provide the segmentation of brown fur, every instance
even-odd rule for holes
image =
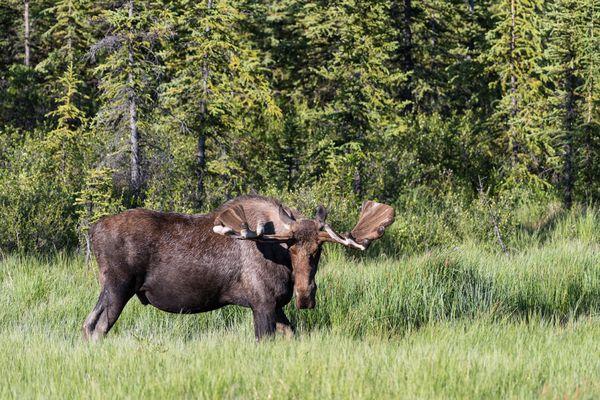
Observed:
[[[318,235],[327,213],[319,206],[316,219],[306,219],[296,211],[283,206],[277,200],[258,196],[242,196],[227,203],[212,213],[201,215],[191,215],[159,212],[142,209],[135,209],[101,219],[90,230],[92,249],[99,266],[101,290],[97,304],[84,322],[83,329],[86,338],[97,339],[105,335],[116,321],[127,302],[135,295],[145,304],[151,304],[161,310],[174,313],[200,313],[233,304],[251,308],[253,312],[256,339],[280,331],[288,335],[293,331],[282,309],[295,294],[297,308],[314,308],[316,291],[315,276],[323,242]],[[286,230],[286,239],[281,242],[263,242],[259,240],[240,240],[212,232],[217,220],[226,208],[242,204],[244,217],[249,226],[255,226],[260,221],[269,221],[264,233],[279,233]],[[286,212],[283,217],[288,223],[281,219],[281,208]]]

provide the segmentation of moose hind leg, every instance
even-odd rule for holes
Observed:
[[[276,331],[284,335],[288,339],[293,338],[294,334],[294,328],[285,314],[282,308],[278,308],[276,311]]]
[[[124,307],[128,301],[134,294],[128,287],[124,286],[118,287],[104,287],[97,305],[89,316],[84,325],[84,333],[86,337],[95,341],[105,336],[112,327],[120,315]]]
[[[106,290],[102,289],[97,302],[95,306],[85,320],[82,328],[84,337],[87,340],[91,339],[92,335],[100,317],[104,310],[105,296]]]

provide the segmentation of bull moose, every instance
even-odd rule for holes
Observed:
[[[277,331],[291,336],[293,329],[282,308],[295,296],[297,308],[314,308],[316,291],[315,276],[324,242],[333,242],[364,251],[373,240],[380,238],[394,219],[394,211],[390,206],[368,200],[363,204],[359,220],[351,232],[339,235],[325,221],[327,213],[323,206],[318,206],[315,219],[309,219],[275,199],[259,196],[242,196],[229,201],[211,213],[193,215],[157,212],[144,209],[132,209],[113,216],[104,217],[90,228],[92,249],[99,266],[101,290],[97,303],[84,322],[83,331],[86,338],[94,340],[102,338],[111,328],[134,293],[144,305],[150,304],[161,310],[174,313],[196,313],[214,310],[227,305],[237,305],[252,308],[255,335],[258,340]]]

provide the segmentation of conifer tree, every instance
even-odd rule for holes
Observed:
[[[600,186],[596,177],[600,174],[600,114],[599,110],[600,94],[600,51],[600,26],[598,22],[600,11],[600,2],[596,0],[582,0],[579,4],[581,29],[578,33],[578,47],[580,51],[580,63],[582,72],[581,85],[577,88],[577,92],[582,99],[582,116],[583,122],[581,129],[583,134],[578,143],[579,148],[577,160],[580,167],[578,174],[581,178],[580,182],[581,192],[585,194],[588,201],[600,198]]]
[[[270,28],[276,38],[267,49],[277,63],[273,65],[275,84],[284,104],[289,122],[286,126],[286,142],[282,143],[282,148],[296,147],[295,161],[288,161],[288,171],[302,171],[298,179],[305,184],[320,182],[323,186],[337,187],[342,191],[361,196],[373,190],[372,163],[375,158],[368,155],[382,145],[383,131],[396,129],[402,104],[393,101],[393,94],[405,77],[403,71],[391,69],[391,56],[397,49],[390,30],[389,5],[385,2],[372,2],[338,1],[330,3],[309,3],[293,0],[287,0],[276,5],[269,13]]]
[[[179,47],[175,44],[171,49],[171,60],[168,66],[174,78],[162,87],[164,104],[176,121],[183,121],[182,127],[196,137],[196,152],[195,171],[196,177],[195,206],[200,209],[205,202],[206,173],[211,172],[219,177],[217,187],[225,187],[225,196],[235,180],[243,179],[243,170],[239,164],[248,153],[241,151],[253,125],[264,116],[268,119],[278,119],[281,111],[274,103],[261,61],[247,34],[243,29],[247,16],[241,12],[244,3],[219,0],[208,0],[200,2],[182,0],[177,15],[177,36],[187,45]]]
[[[587,128],[593,124],[594,117],[593,112],[594,106],[593,101],[597,71],[593,70],[598,61],[594,59],[599,41],[596,45],[596,51],[590,42],[594,36],[594,10],[594,0],[560,0],[549,5],[548,22],[548,46],[545,54],[546,68],[549,73],[550,93],[547,104],[550,108],[551,122],[549,129],[554,129],[557,133],[557,142],[561,147],[560,185],[565,206],[570,207],[573,201],[576,179],[584,165],[579,165],[577,154],[587,154],[589,150],[585,147]]]
[[[160,4],[153,2],[137,2],[130,0],[113,9],[106,9],[101,16],[107,29],[107,35],[92,47],[91,53],[94,58],[98,55],[102,56],[94,71],[101,81],[99,82],[101,107],[96,118],[97,125],[109,131],[116,129],[116,143],[122,142],[126,133],[129,150],[129,188],[133,203],[138,203],[142,196],[144,174],[142,168],[142,129],[153,98],[161,68],[157,52],[158,40],[167,30],[161,17],[162,9]],[[122,153],[118,144],[116,154]]]
[[[51,49],[48,54],[45,60],[38,64],[37,68],[47,70],[51,73],[56,70],[69,65],[83,62],[83,56],[93,42],[92,33],[92,28],[90,22],[93,16],[92,11],[92,4],[87,0],[58,0],[48,8],[44,10],[44,14],[51,18],[54,22],[42,36],[44,40]]]
[[[82,104],[85,100],[86,94],[81,91],[84,83],[85,69],[84,55],[92,42],[91,29],[89,22],[91,15],[89,2],[85,0],[60,0],[51,7],[45,10],[45,14],[52,15],[55,22],[43,35],[51,49],[45,59],[35,67],[46,76],[48,92],[53,94],[55,98],[55,107],[53,111],[49,112],[48,116],[55,119],[55,126],[48,134],[46,138],[47,147],[56,161],[61,174],[62,183],[69,186],[71,192],[78,190],[82,175],[80,169],[84,164],[84,153],[87,146],[86,129],[87,117],[84,112]]]
[[[24,129],[31,130],[44,123],[51,99],[40,84],[43,80],[41,74],[33,68],[39,60],[44,58],[45,50],[39,42],[40,33],[44,31],[46,22],[41,11],[46,5],[47,0],[41,0],[34,2],[19,0],[7,0],[0,4],[0,76],[0,123]]]
[[[545,159],[552,150],[548,133],[541,128],[543,117],[539,101],[541,97],[542,81],[540,62],[542,55],[542,39],[541,20],[542,4],[541,0],[501,0],[494,5],[493,13],[497,23],[494,29],[489,32],[487,36],[490,48],[482,57],[487,66],[487,71],[497,76],[492,85],[500,90],[500,97],[493,115],[490,128],[497,127],[495,140],[504,154],[502,165],[503,184],[506,188],[527,185],[538,189],[547,187],[547,180],[540,175]]]
[[[399,100],[408,102],[406,110],[418,113],[428,113],[441,112],[448,114],[455,110],[461,111],[484,90],[479,83],[485,84],[485,80],[475,81],[469,77],[482,72],[477,58],[482,48],[483,34],[487,28],[489,0],[475,3],[458,0],[439,0],[423,2],[416,2],[409,0],[399,0],[391,3],[390,9],[391,27],[397,47],[392,57],[393,66],[406,74],[406,80],[398,89],[396,96]]]

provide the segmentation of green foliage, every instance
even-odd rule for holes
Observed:
[[[33,130],[38,124],[42,124],[45,115],[49,107],[49,99],[45,97],[42,89],[40,74],[31,69],[19,64],[13,64],[8,67],[6,72],[2,72],[0,91],[0,122],[3,127],[16,127],[28,130]]]
[[[167,211],[204,212],[239,194],[258,192],[281,198],[311,215],[319,202],[331,208],[331,220],[342,229],[349,229],[362,201],[369,198],[397,205],[404,222],[370,252],[396,254],[434,248],[466,239],[498,248],[498,229],[509,253],[518,247],[522,209],[546,210],[561,197],[566,208],[595,203],[599,197],[600,152],[598,112],[598,3],[593,0],[487,0],[378,1],[346,0],[311,2],[292,0],[273,2],[205,0],[91,2],[87,0],[38,1],[30,4],[30,67],[23,66],[25,42],[24,3],[12,0],[0,7],[0,135],[4,208],[13,226],[1,229],[0,243],[14,249],[18,230],[20,249],[40,250],[37,245],[75,246],[73,237],[83,237],[89,223],[102,214],[139,206]],[[49,217],[34,234],[34,214],[46,195],[54,200],[43,203]],[[61,215],[61,234],[54,238],[46,228]]]
[[[18,141],[3,146],[4,153],[0,175],[0,213],[3,219],[0,229],[0,248],[9,250],[30,251],[46,251],[75,246],[78,242],[73,229],[76,222],[73,204],[73,192],[68,191],[69,187],[63,184],[56,172],[58,168],[51,154],[47,149],[39,131],[34,131]],[[15,133],[2,131],[2,135],[7,134],[16,137]],[[14,147],[9,146],[16,143]]]
[[[498,24],[486,35],[490,46],[489,51],[481,55],[488,65],[487,70],[499,77],[490,84],[499,89],[500,95],[495,112],[490,122],[494,124],[490,129],[497,128],[493,140],[505,155],[500,172],[503,177],[502,187],[509,190],[514,187],[523,186],[543,190],[547,187],[548,182],[541,173],[546,167],[546,159],[554,155],[555,150],[552,146],[552,136],[549,131],[543,129],[544,109],[538,105],[543,98],[543,82],[545,78],[541,73],[540,62],[543,50],[542,35],[542,18],[543,2],[526,0],[503,0],[494,4],[493,12]]]
[[[0,398],[111,398],[520,398],[599,397],[597,343],[600,332],[600,277],[598,273],[600,213],[599,41],[597,0],[429,0],[235,1],[216,0],[136,1],[43,0],[29,3],[30,39],[25,42],[24,1],[7,0],[0,7]],[[312,218],[319,203],[328,207],[331,226],[342,232],[351,229],[366,198],[394,205],[397,221],[364,254],[327,244],[318,275],[317,309],[306,312],[285,308],[298,329],[298,339],[290,344],[277,340],[252,344],[251,312],[232,306],[194,317],[163,313],[131,301],[105,344],[90,347],[79,342],[80,324],[93,305],[98,291],[95,273],[68,250],[89,246],[88,227],[101,217],[135,206],[190,213],[208,211],[235,195],[255,192],[272,195]],[[24,66],[26,44],[30,49],[30,65]]]
[[[173,77],[161,87],[161,99],[168,116],[163,121],[195,139],[197,146],[190,146],[189,151],[198,153],[202,145],[206,161],[197,161],[198,165],[191,168],[200,182],[190,202],[198,206],[218,204],[223,198],[246,191],[250,182],[260,181],[265,171],[261,166],[260,152],[255,151],[261,142],[269,140],[272,134],[261,134],[259,130],[276,130],[281,113],[273,98],[261,57],[244,28],[247,23],[247,16],[242,11],[244,2],[210,1],[198,2],[181,1],[173,14],[174,34],[167,46],[167,72]]]
[[[561,153],[564,159],[560,164],[563,168],[567,162],[586,167],[575,170],[578,180],[574,175],[572,184],[578,183],[583,186],[594,186],[592,176],[597,172],[596,147],[595,139],[598,129],[598,115],[597,111],[598,91],[597,77],[598,73],[598,52],[596,48],[600,43],[598,37],[598,27],[594,25],[596,16],[600,10],[599,6],[592,1],[578,0],[563,0],[549,6],[548,19],[548,44],[545,54],[546,69],[549,76],[549,85],[552,89],[547,105],[551,122],[550,126],[554,129],[556,143],[561,145],[564,149]],[[567,158],[571,154],[572,160]]]
[[[275,48],[271,50],[276,54],[293,52],[298,54],[282,54],[282,57],[294,57],[290,79],[293,86],[289,87],[287,82],[282,82],[282,96],[297,99],[285,107],[290,123],[285,125],[283,150],[297,152],[298,163],[288,163],[288,170],[294,170],[290,184],[314,184],[318,180],[343,193],[366,194],[372,190],[369,186],[375,180],[364,178],[368,173],[371,154],[380,150],[380,144],[388,131],[395,131],[402,123],[397,117],[402,105],[393,100],[394,89],[406,78],[402,72],[391,68],[391,55],[397,49],[390,29],[389,6],[384,2],[371,2],[367,8],[360,2],[342,1],[331,4],[305,4],[301,2],[289,1],[280,3],[269,18],[276,24],[286,20]],[[288,74],[289,64],[276,65],[276,78]]]
[[[123,210],[122,202],[112,191],[113,189],[112,178],[114,171],[106,167],[89,170],[81,189],[74,203],[77,208],[76,214],[78,215],[79,227],[80,232],[87,240],[89,227],[100,218],[107,215],[111,215]]]

